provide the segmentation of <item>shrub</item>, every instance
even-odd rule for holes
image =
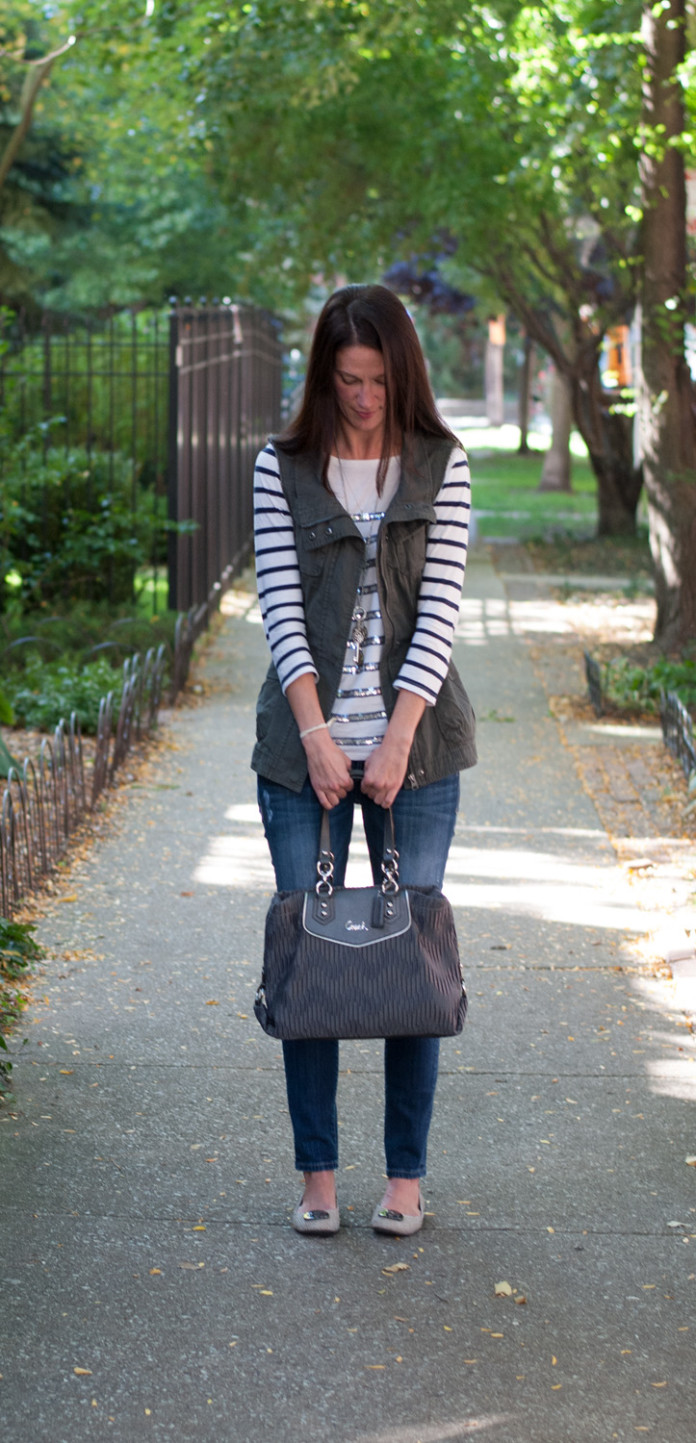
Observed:
[[[88,451],[83,447],[65,451],[50,447],[43,453],[37,449],[35,436],[29,435],[23,442],[4,446],[2,497],[0,501],[0,608],[9,591],[24,607],[60,599],[127,600],[131,597],[135,570],[149,559],[155,530],[164,524],[164,498],[156,500],[134,483],[132,465],[124,455]]]
[[[688,659],[677,661],[663,657],[644,668],[623,656],[605,664],[603,679],[603,692],[614,705],[628,710],[654,712],[659,712],[661,690],[676,692],[687,709],[694,709],[696,705],[696,661]]]
[[[143,654],[164,642],[169,652],[174,645],[176,613],[166,611],[156,617],[122,604],[112,607],[108,602],[88,603],[80,602],[68,607],[44,607],[23,611],[13,601],[0,618],[0,631],[5,635],[5,650],[0,640],[0,673],[6,691],[9,672],[24,668],[27,658],[35,649],[47,662],[58,658],[83,663],[96,659],[95,650],[101,647],[113,665],[117,665],[136,652]],[[11,719],[3,717],[0,708],[0,723],[11,726]]]
[[[6,679],[5,686],[17,721],[22,725],[45,731],[52,731],[63,717],[67,722],[73,710],[77,713],[82,730],[86,734],[96,734],[101,698],[110,691],[120,694],[121,675],[104,656],[81,667],[78,662],[63,659],[47,663],[34,653],[27,661],[23,672],[11,675]]]
[[[4,1033],[18,1018],[25,1005],[25,999],[15,984],[43,955],[43,950],[33,939],[34,925],[14,923],[0,917],[0,1096],[6,1091],[13,1065],[7,1057],[8,1048]]]

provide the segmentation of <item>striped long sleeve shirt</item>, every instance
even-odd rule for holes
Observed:
[[[437,520],[430,525],[418,603],[416,626],[406,658],[394,684],[396,689],[411,690],[433,706],[448,670],[466,563],[470,510],[470,480],[467,460],[460,448],[453,448],[441,487],[434,501]],[[331,457],[328,482],[340,503],[352,516],[367,543],[367,566],[360,583],[367,612],[367,639],[360,667],[356,668],[356,652],[348,638],[342,682],[334,709],[336,723],[334,738],[353,758],[364,757],[380,741],[387,724],[379,687],[379,663],[383,634],[374,563],[377,529],[399,482],[399,460],[392,459],[383,495],[377,499],[375,482],[377,462],[338,461]],[[276,454],[270,443],[258,456],[254,476],[255,543],[259,600],[267,639],[283,691],[302,674],[319,676],[307,642],[300,575],[291,514],[283,491]]]

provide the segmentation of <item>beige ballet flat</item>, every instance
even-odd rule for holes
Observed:
[[[424,1217],[422,1197],[419,1192],[419,1209],[417,1215],[407,1215],[381,1205],[376,1207],[371,1220],[371,1225],[374,1230],[381,1233],[398,1236],[410,1236],[422,1229]]]
[[[340,1216],[338,1206],[327,1209],[306,1209],[302,1200],[292,1212],[292,1226],[298,1233],[322,1236],[328,1236],[338,1233],[340,1226]]]

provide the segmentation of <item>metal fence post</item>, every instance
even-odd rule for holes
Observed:
[[[178,505],[178,403],[179,381],[179,318],[177,310],[173,307],[169,319],[169,404],[168,427],[167,493],[168,501],[168,520],[175,523],[179,518]],[[167,539],[168,573],[168,608],[176,611],[179,586],[177,534],[170,529]]]
[[[194,534],[170,538],[170,608],[191,613],[194,632],[199,630],[225,590],[245,564],[251,551],[253,530],[252,475],[254,456],[280,420],[282,350],[278,325],[265,311],[225,302],[175,308],[170,324],[169,520],[191,520]]]

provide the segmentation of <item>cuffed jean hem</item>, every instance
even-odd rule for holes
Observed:
[[[338,1168],[338,1160],[323,1162],[318,1162],[311,1160],[303,1161],[297,1158],[295,1160],[295,1169],[300,1172],[305,1173],[310,1173],[327,1171],[331,1171],[335,1172]]]
[[[396,1179],[405,1179],[410,1180],[421,1179],[426,1176],[426,1169],[415,1171],[404,1171],[390,1170],[386,1173],[389,1180]]]

